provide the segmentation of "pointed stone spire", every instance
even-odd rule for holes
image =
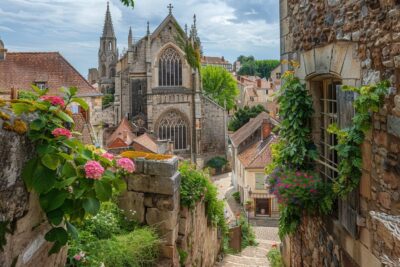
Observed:
[[[147,35],[150,35],[150,24],[148,20],[147,25]]]
[[[132,30],[131,26],[129,30],[128,41],[128,49],[130,49],[133,43],[133,39]]]
[[[103,32],[103,37],[110,37],[114,38],[115,36],[112,21],[111,15],[109,7],[109,2],[107,2],[107,10],[106,12],[104,25]]]

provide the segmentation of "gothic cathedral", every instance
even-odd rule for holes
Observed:
[[[116,42],[112,26],[110,13],[108,6],[99,56],[99,64],[100,84],[101,88],[110,88],[115,85],[115,98],[114,107],[116,123],[120,122],[122,118],[126,117],[133,123],[160,140],[169,140],[173,145],[175,153],[187,158],[191,158],[201,164],[211,157],[225,154],[226,140],[226,114],[223,108],[203,94],[199,70],[188,64],[185,46],[188,42],[200,44],[200,40],[197,33],[196,16],[189,34],[186,25],[184,31],[172,14],[172,5],[169,5],[169,14],[152,33],[148,22],[146,35],[140,39],[134,40],[131,28],[128,36],[128,48],[116,62],[115,56],[117,55]],[[116,69],[115,80],[111,80]]]

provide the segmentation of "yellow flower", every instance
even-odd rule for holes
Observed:
[[[140,158],[144,158],[150,160],[164,160],[169,159],[173,157],[173,155],[164,155],[160,154],[150,153],[139,151],[126,151],[121,154],[122,157],[126,157],[132,159]]]
[[[300,63],[298,61],[292,60],[291,60],[289,65],[293,66],[295,68],[299,68],[300,67]]]
[[[19,119],[17,119],[14,121],[14,125],[13,128],[14,132],[15,132],[21,135],[26,133],[28,129],[28,128],[25,122]]]

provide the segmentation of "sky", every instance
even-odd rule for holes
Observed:
[[[197,14],[197,22],[198,32],[202,42],[204,55],[211,56],[223,56],[232,62],[240,55],[252,55],[259,59],[279,59],[279,1],[273,0],[148,0],[136,0],[134,9],[124,6],[117,0],[110,0],[110,8],[120,54],[127,47],[129,26],[132,27],[134,37],[138,39],[145,35],[147,21],[150,21],[150,31],[154,30],[168,14],[167,6],[170,2],[174,6],[173,14],[182,27],[186,24],[191,25],[193,20],[193,14]],[[103,27],[107,1],[103,0],[0,0],[0,36],[9,52],[26,51],[59,51],[85,78],[90,67],[97,67],[99,42]]]

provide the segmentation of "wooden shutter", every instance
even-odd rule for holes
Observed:
[[[342,199],[339,199],[339,220],[342,225],[353,238],[358,238],[357,217],[359,209],[359,192],[358,188],[352,192]],[[341,90],[341,86],[337,84],[336,88],[338,108],[338,125],[342,128],[350,127],[352,124],[352,118],[354,117],[355,111],[353,106],[353,102],[355,98],[354,92],[344,91]]]
[[[255,176],[256,187],[254,187],[258,190],[262,190],[265,189],[264,174],[260,173],[256,173]]]

